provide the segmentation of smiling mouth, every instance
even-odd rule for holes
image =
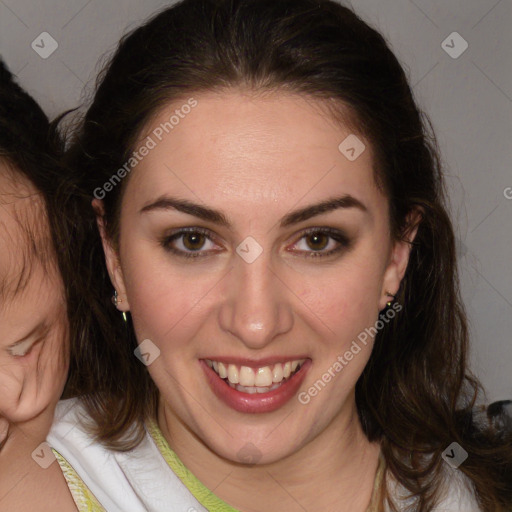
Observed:
[[[206,364],[223,380],[232,388],[240,392],[249,394],[266,393],[274,390],[280,387],[294,376],[305,363],[306,359],[291,360],[284,363],[276,363],[271,365],[255,368],[205,359]]]

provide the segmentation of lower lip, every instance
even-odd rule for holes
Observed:
[[[237,411],[245,413],[263,413],[272,412],[278,409],[288,402],[297,392],[300,387],[311,364],[311,360],[308,359],[294,375],[279,387],[266,393],[260,393],[250,394],[242,392],[230,387],[225,381],[218,376],[216,372],[207,365],[204,360],[200,361],[202,367],[211,388],[215,395],[228,406]]]

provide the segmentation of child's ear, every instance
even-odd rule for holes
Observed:
[[[129,311],[130,307],[128,302],[122,269],[120,264],[119,257],[107,233],[105,222],[104,213],[103,201],[95,198],[92,202],[92,206],[96,214],[96,219],[102,242],[107,269],[114,288],[116,290],[119,301],[116,307],[123,312]]]
[[[423,210],[419,207],[417,207],[407,215],[407,226],[403,235],[400,240],[395,241],[392,248],[388,266],[385,271],[381,293],[381,298],[379,304],[379,310],[383,310],[390,299],[389,294],[396,295],[406,271],[412,247],[412,243],[415,238],[420,224],[423,217]]]

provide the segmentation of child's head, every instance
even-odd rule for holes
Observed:
[[[21,425],[48,411],[53,415],[53,407],[60,397],[66,380],[68,363],[68,325],[65,292],[57,254],[61,250],[56,243],[56,209],[53,198],[58,172],[57,156],[59,149],[48,119],[34,100],[16,84],[4,65],[0,62],[0,374],[0,417],[4,426],[0,431],[5,438],[8,423]]]

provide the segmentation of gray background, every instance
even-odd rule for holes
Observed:
[[[407,71],[419,105],[430,115],[439,140],[447,171],[447,181],[452,200],[452,212],[457,231],[463,294],[469,317],[472,337],[471,357],[473,369],[485,386],[489,401],[512,398],[512,355],[511,346],[512,316],[512,274],[509,267],[512,260],[511,228],[512,224],[511,120],[512,102],[512,0],[354,0],[351,5],[361,17],[378,28],[387,39]],[[95,78],[103,60],[114,48],[121,35],[136,26],[150,14],[171,3],[160,0],[47,0],[0,0],[0,53],[23,86],[39,101],[50,116],[84,104],[91,95]],[[45,60],[31,47],[33,40],[48,51],[49,41],[41,43],[41,32],[47,32],[58,42],[58,48]],[[463,41],[447,37],[457,31],[468,44],[467,50],[455,59],[442,48],[442,43],[453,47],[450,51],[460,51]]]

